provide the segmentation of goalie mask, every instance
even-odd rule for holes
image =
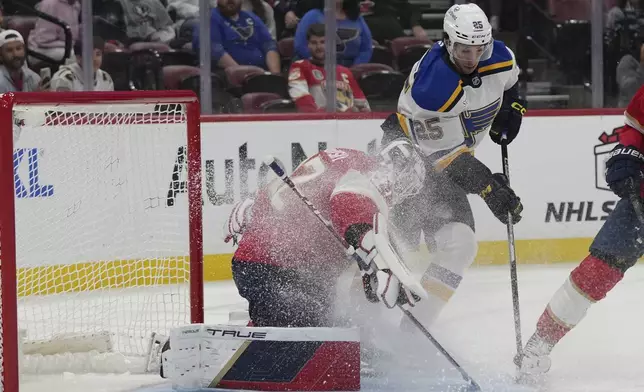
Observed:
[[[374,172],[371,178],[372,183],[377,187],[380,192],[390,205],[395,205],[400,203],[406,199],[419,193],[423,187],[426,173],[424,162],[417,149],[407,138],[403,139],[397,139],[383,146],[378,156],[380,161],[380,168]]]

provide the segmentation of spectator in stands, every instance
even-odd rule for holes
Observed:
[[[168,43],[175,38],[176,34],[173,26],[173,22],[168,12],[160,0],[118,0],[123,9],[128,39],[129,37],[133,42],[140,41],[146,41]]]
[[[29,35],[28,40],[28,45],[30,49],[58,61],[62,60],[65,52],[65,41],[66,39],[64,29],[60,26],[47,21],[38,17],[34,28]],[[72,38],[72,47],[79,37],[79,18],[81,6],[79,0],[42,0],[35,8],[42,12],[48,14],[64,23],[70,27]],[[37,64],[40,60],[30,57],[30,63]]]
[[[325,58],[325,24],[311,24],[308,29],[307,34],[308,48],[311,54],[310,59],[298,60],[291,65],[289,72],[289,93],[299,110],[303,112],[310,112],[325,111],[326,103],[325,91],[327,86],[324,66]],[[340,65],[336,65],[336,81],[335,85],[337,101],[337,112],[356,111],[370,112],[370,108],[367,100],[363,92],[349,69]]]
[[[360,10],[358,0],[335,0],[336,10],[338,47],[336,60],[338,64],[349,67],[357,64],[366,63],[370,61],[373,51],[372,36],[369,28],[360,14]],[[317,9],[311,10],[304,15],[297,27],[295,37],[295,52],[298,59],[311,59],[311,54],[308,47],[307,34],[309,28],[312,24],[319,23],[324,23],[324,16],[323,9]]]
[[[636,92],[644,83],[644,45],[640,44],[638,47],[637,53],[624,55],[620,60],[617,66],[616,74],[616,78],[618,86],[618,107],[626,107]]]
[[[218,7],[211,11],[211,51],[213,62],[222,68],[239,65],[252,65],[264,68],[275,74],[280,74],[280,59],[275,41],[271,36],[266,26],[256,14],[241,10],[241,0],[218,0]],[[193,48],[198,52],[199,44],[199,30],[196,26],[193,35]]]
[[[277,36],[281,38],[287,37],[291,37],[295,35],[296,28],[301,18],[309,11],[314,8],[318,8],[323,7],[323,0],[276,0],[273,5],[275,13],[275,18],[277,29]]]
[[[24,40],[20,33],[14,30],[5,30],[0,33],[0,58],[2,65],[0,65],[0,93],[15,92],[29,92],[41,90],[41,77],[27,67],[25,59],[25,45]]]
[[[262,0],[242,0],[242,10],[253,13],[259,17],[266,26],[273,39],[277,38],[276,37],[276,25],[274,17],[274,12],[272,7],[266,2]]]
[[[199,0],[169,0],[167,9],[172,19],[175,20],[175,28],[179,29],[184,22],[189,19],[195,19],[199,17]],[[242,10],[255,13],[263,21],[274,39],[276,38],[276,29],[273,9],[266,1],[260,0],[242,0]],[[217,5],[216,0],[210,0],[212,9]]]
[[[639,0],[618,0],[616,4],[611,8],[609,10],[606,15],[606,25],[605,23],[606,30],[616,30],[622,28],[627,28],[630,24],[637,23],[638,15],[642,13],[639,7]]]
[[[84,85],[84,79],[82,67],[82,41],[78,40],[74,50],[77,62],[60,67],[58,71],[53,75],[50,87],[51,91],[83,91],[87,90]],[[93,45],[94,91],[114,91],[114,85],[112,79],[108,73],[100,69],[102,62],[104,48],[105,44],[102,38],[95,36],[93,40]]]
[[[419,9],[414,5],[410,4],[408,0],[376,0],[374,1],[366,1],[361,4],[362,15],[370,30],[373,38],[381,44],[406,35],[404,31],[407,27],[411,29],[413,36],[420,39],[427,38],[427,33],[420,24],[421,16]]]

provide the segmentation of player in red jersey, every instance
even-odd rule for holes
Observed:
[[[248,300],[250,317],[254,326],[295,327],[320,327],[333,325],[332,312],[338,277],[352,265],[344,249],[306,206],[280,179],[275,179],[259,190],[253,204],[248,201],[233,210],[228,228],[231,236],[244,233],[232,261],[233,277],[241,296]],[[415,147],[407,140],[396,140],[382,148],[381,152],[375,157],[356,150],[340,148],[320,152],[299,165],[290,177],[299,189],[333,225],[336,230],[357,252],[366,263],[379,257],[373,238],[372,223],[376,213],[383,214],[386,220],[388,207],[418,193],[423,185],[426,170]],[[378,297],[391,308],[399,300],[412,302],[416,300],[407,290],[400,290],[400,284],[396,277],[389,274],[383,277],[381,270],[378,274]]]
[[[289,72],[289,94],[294,101],[299,111],[308,112],[325,111],[326,101],[325,92],[327,80],[324,67],[325,57],[325,26],[321,24],[312,24],[307,31],[308,46],[311,53],[311,60],[296,60],[291,66]],[[370,108],[367,99],[350,70],[344,66],[336,65],[336,106],[338,112],[355,111],[369,112]]]
[[[592,304],[601,300],[623,278],[624,274],[644,253],[644,244],[641,235],[643,225],[637,217],[636,208],[640,210],[643,195],[644,175],[644,87],[641,87],[629,104],[625,112],[625,126],[618,134],[619,144],[612,150],[606,163],[606,180],[611,190],[621,198],[596,236],[590,247],[589,255],[573,270],[568,278],[551,299],[537,322],[536,331],[526,343],[523,356],[516,356],[515,361],[524,374],[539,374],[547,372],[552,364],[549,356],[555,345],[583,319]]]

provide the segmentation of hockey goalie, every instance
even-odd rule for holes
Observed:
[[[278,177],[258,191],[255,199],[241,202],[234,207],[226,228],[228,240],[242,238],[232,260],[233,278],[240,295],[248,301],[250,321],[245,326],[188,326],[172,332],[168,349],[162,354],[165,375],[181,386],[263,390],[358,390],[360,386],[360,336],[354,322],[337,316],[336,305],[346,299],[336,296],[339,277],[349,269],[357,271],[355,259],[359,260],[363,270],[361,274],[366,306],[377,307],[379,302],[390,308],[400,305],[413,306],[427,296],[420,285],[415,281],[393,249],[386,229],[387,215],[390,207],[418,193],[424,185],[425,167],[416,147],[407,139],[398,139],[382,147],[378,156],[369,156],[361,151],[340,148],[323,151],[311,157],[296,168],[290,178],[300,192],[330,225],[326,226],[297,194]],[[349,252],[337,238],[336,233],[349,245]],[[363,266],[371,266],[366,273]]]

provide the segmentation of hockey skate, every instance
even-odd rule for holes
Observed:
[[[517,366],[517,379],[521,382],[533,382],[548,372],[551,366],[551,360],[549,355],[554,345],[545,341],[535,333],[528,341],[522,353],[515,355],[514,362]]]

